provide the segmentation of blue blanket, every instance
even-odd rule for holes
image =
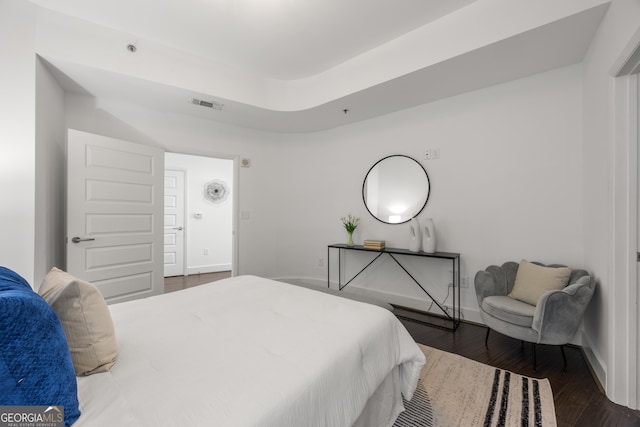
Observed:
[[[66,338],[58,317],[45,300],[38,295],[24,279],[16,273],[4,267],[0,268],[0,406],[64,406],[64,418],[66,426],[70,426],[80,415],[78,404],[76,378]]]

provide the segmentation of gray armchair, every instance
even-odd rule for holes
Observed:
[[[572,270],[567,285],[564,289],[548,291],[541,296],[536,305],[531,305],[514,299],[508,296],[514,285],[519,263],[507,262],[500,266],[491,265],[475,275],[475,288],[481,316],[488,329],[484,344],[488,347],[488,336],[491,329],[516,339],[533,343],[533,353],[534,371],[536,367],[536,344],[559,345],[562,352],[565,370],[566,360],[563,345],[572,340],[581,322],[585,310],[594,292],[595,282],[588,272],[580,269]],[[565,267],[560,265],[548,265],[548,267]]]

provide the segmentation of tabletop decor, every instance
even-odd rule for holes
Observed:
[[[414,217],[410,220],[409,239],[409,250],[413,252],[419,252],[422,248],[422,236],[418,219]]]
[[[353,233],[357,227],[360,219],[349,214],[346,218],[344,216],[340,218],[344,226],[344,227],[348,234],[348,238],[347,245],[352,246],[354,245],[353,238]]]
[[[385,248],[385,241],[381,240],[365,239],[363,242],[363,247],[367,249],[382,250]]]
[[[435,225],[432,218],[426,218],[423,223],[422,234],[422,251],[429,253],[436,253],[436,243],[437,241],[436,236]]]

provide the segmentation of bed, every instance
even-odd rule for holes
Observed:
[[[72,424],[79,427],[124,426],[281,426],[391,426],[403,408],[402,396],[411,400],[425,357],[404,327],[391,312],[380,307],[254,276],[240,276],[164,295],[112,305],[108,307],[113,322],[117,344],[117,360],[106,371],[77,377],[77,393],[81,416]]]

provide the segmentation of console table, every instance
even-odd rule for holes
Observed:
[[[452,331],[456,330],[460,323],[460,253],[438,252],[433,253],[419,252],[413,252],[405,249],[389,248],[385,248],[380,250],[367,248],[359,245],[333,244],[328,246],[327,251],[327,287],[330,288],[331,270],[331,250],[338,250],[338,290],[342,290],[352,282],[357,277],[377,260],[381,257],[386,255],[395,261],[412,280],[430,299],[442,312],[444,315],[436,314],[451,322],[451,327],[444,327],[444,328]],[[436,300],[432,296],[418,280],[403,266],[399,260],[403,256],[421,257],[446,260],[452,262],[452,286],[453,294],[452,315]],[[378,254],[357,273],[343,284],[342,281],[342,251],[361,251],[375,253]],[[428,322],[420,322],[439,327],[443,327],[442,325]],[[433,313],[428,313],[413,309],[409,310],[425,314],[434,315]]]

